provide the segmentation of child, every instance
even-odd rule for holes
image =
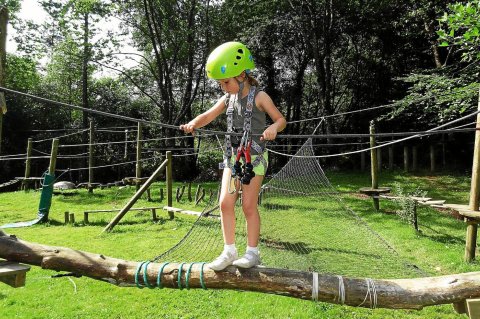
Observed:
[[[221,220],[224,243],[224,249],[220,256],[210,263],[209,267],[217,272],[231,265],[243,268],[251,268],[261,263],[258,247],[260,231],[260,219],[257,205],[260,188],[267,168],[268,153],[264,151],[266,141],[275,139],[278,132],[282,131],[286,125],[286,121],[269,96],[264,92],[257,89],[258,83],[249,73],[255,66],[252,56],[246,46],[238,42],[227,42],[216,48],[208,58],[206,66],[207,76],[218,81],[222,89],[226,94],[217,101],[214,106],[188,123],[181,125],[180,129],[187,133],[193,133],[195,128],[200,128],[208,124],[226,110],[227,116],[227,132],[243,132],[243,137],[226,135],[225,140],[225,156],[220,199]],[[237,191],[241,186],[242,192],[242,207],[246,219],[248,244],[245,255],[238,260],[235,244],[235,217],[234,208],[238,195]],[[274,122],[266,128],[266,112]],[[243,156],[244,166],[239,162]],[[232,181],[236,184],[231,185]]]

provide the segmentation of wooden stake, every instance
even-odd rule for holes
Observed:
[[[173,185],[172,174],[172,152],[167,150],[166,155],[167,162],[166,171],[166,177],[167,197],[167,206],[173,206],[173,194],[172,189]]]
[[[370,121],[370,137],[371,157],[371,173],[372,185],[372,189],[378,189],[378,168],[377,151],[373,148],[376,146],[375,135],[375,126],[374,121]],[[373,200],[374,208],[379,211],[379,199],[372,196]]]
[[[469,204],[469,209],[472,211],[478,211],[480,203],[480,113],[477,115],[477,119],[475,137],[472,171],[471,186]],[[466,246],[465,251],[465,261],[470,262],[475,259],[475,253],[477,234],[477,229],[478,225],[472,221],[467,224]],[[478,111],[480,111],[480,91],[479,89]]]
[[[415,146],[412,146],[412,169],[415,173],[418,169],[418,149],[417,145],[413,145]]]
[[[6,57],[6,46],[7,32],[7,28],[9,17],[9,12],[7,7],[3,6],[0,10],[0,86],[5,87],[5,79]],[[3,92],[0,92],[0,153],[1,155],[2,144],[3,120],[3,116],[7,111],[4,94]]]
[[[94,163],[94,145],[93,147],[94,141],[94,127],[93,120],[90,121],[89,132],[89,168],[88,173],[89,171],[88,187],[88,191],[89,193],[93,193],[93,187],[92,185],[94,181],[94,169],[93,171]]]
[[[435,172],[436,168],[435,161],[436,163],[435,154],[435,146],[436,145],[432,144],[430,146],[430,170],[432,173]]]
[[[52,142],[52,146],[50,160],[49,169],[49,173],[50,175],[54,175],[55,173],[57,156],[58,152],[59,140],[60,139],[54,138]]]
[[[137,139],[136,160],[136,190],[138,191],[141,185],[140,180],[142,173],[141,159],[142,145],[141,141],[143,136],[142,131],[142,123],[138,122],[137,129]]]
[[[389,165],[388,163],[389,170],[393,170],[394,166],[394,146],[392,145],[390,145],[388,149],[389,159]]]
[[[137,201],[150,186],[156,179],[160,173],[168,164],[168,155],[166,160],[165,160],[149,178],[141,187],[130,200],[112,220],[104,229],[103,232],[107,232],[112,230],[129,210]]]
[[[406,144],[403,148],[403,152],[404,156],[403,161],[404,159],[404,171],[407,172],[409,171],[409,149],[407,145]]]
[[[31,156],[33,145],[33,139],[28,137],[27,148],[25,171],[25,178],[22,182],[22,187],[20,187],[24,190],[27,190],[28,188],[28,183],[27,179],[30,177],[31,165]]]

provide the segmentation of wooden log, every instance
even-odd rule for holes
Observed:
[[[230,266],[224,271],[216,272],[207,267],[197,263],[191,267],[188,284],[189,288],[201,288],[201,275],[207,289],[230,289],[261,292],[309,300],[316,296],[315,300],[336,304],[342,303],[353,307],[372,307],[396,309],[421,309],[428,306],[463,302],[468,299],[480,298],[480,272],[475,272],[443,276],[412,279],[378,279],[339,277],[334,275],[318,274],[318,281],[315,286],[315,274],[310,272],[258,267],[247,269],[240,269]],[[135,287],[135,272],[140,263],[67,248],[43,245],[20,240],[14,236],[9,236],[0,231],[0,257],[12,261],[40,266],[44,269],[70,272],[119,286]],[[170,263],[164,269],[160,277],[163,287],[170,288],[186,287],[186,273],[191,264],[187,263],[181,269],[180,281],[178,279],[180,264]],[[147,280],[151,285],[155,285],[161,263],[151,263],[146,272]],[[339,293],[339,280],[343,282],[344,294]],[[138,278],[143,286],[143,271],[141,269]]]

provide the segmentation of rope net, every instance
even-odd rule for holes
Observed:
[[[261,221],[261,231],[259,247],[263,264],[268,267],[312,271],[348,276],[371,277],[376,275],[385,278],[426,276],[426,274],[415,266],[408,263],[397,254],[395,250],[358,215],[346,206],[340,193],[334,189],[325,175],[317,159],[310,157],[292,157],[286,165],[269,180],[265,180],[260,192],[259,209]],[[153,261],[172,262],[189,262],[210,261],[216,258],[223,250],[223,240],[217,199],[213,197],[189,231],[175,246],[153,259]],[[246,245],[246,227],[241,205],[241,197],[235,206],[236,222],[236,246],[239,251],[239,255],[243,255]],[[297,152],[297,156],[315,155],[310,138]]]

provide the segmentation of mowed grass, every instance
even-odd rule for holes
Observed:
[[[0,288],[0,318],[262,318],[465,318],[455,313],[451,305],[429,307],[419,311],[368,309],[340,306],[258,293],[234,291],[152,289],[122,288],[88,278],[50,278],[55,272],[33,267],[28,274],[26,287],[14,289],[2,284]],[[116,213],[91,214],[89,225],[83,225],[83,210],[121,208],[135,192],[134,187],[97,190],[92,194],[80,189],[75,195],[54,195],[49,223],[27,228],[6,230],[22,239],[43,244],[68,247],[125,259],[138,261],[150,259],[177,243],[190,228],[195,220],[194,216],[176,214],[175,220],[169,220],[166,212],[158,210],[159,221],[152,221],[149,212],[129,212],[113,232],[105,234],[100,233]],[[333,186],[342,192],[345,203],[364,219],[369,225],[392,245],[400,255],[419,266],[431,275],[441,275],[479,270],[479,263],[467,264],[463,262],[465,227],[463,222],[452,217],[449,213],[422,207],[418,210],[421,233],[417,233],[392,213],[399,208],[397,204],[382,200],[380,213],[373,211],[371,200],[357,195],[356,189],[370,185],[369,172],[326,172]],[[427,196],[437,199],[446,199],[450,203],[467,203],[470,184],[469,175],[439,174],[433,176],[426,174],[415,176],[398,172],[382,171],[380,182],[382,186],[393,186],[394,182],[400,183],[406,192],[414,190],[418,187],[428,192]],[[39,191],[0,193],[0,224],[33,219],[38,209]],[[158,190],[164,184],[156,184],[153,190],[154,202],[148,202],[143,199],[134,206],[165,206],[166,200],[158,201]],[[173,205],[201,211],[201,208],[188,201],[185,193],[181,201]],[[76,214],[75,225],[63,225],[64,211]],[[302,227],[307,239],[315,230],[315,222]],[[291,206],[299,207],[303,214],[305,204],[292,199]],[[283,224],[276,232],[289,232],[289,227]],[[372,278],[382,278],[382,273],[378,269]],[[208,189],[216,189],[216,183],[210,183]],[[293,220],[291,227],[299,227]],[[295,207],[291,213],[294,219]]]

